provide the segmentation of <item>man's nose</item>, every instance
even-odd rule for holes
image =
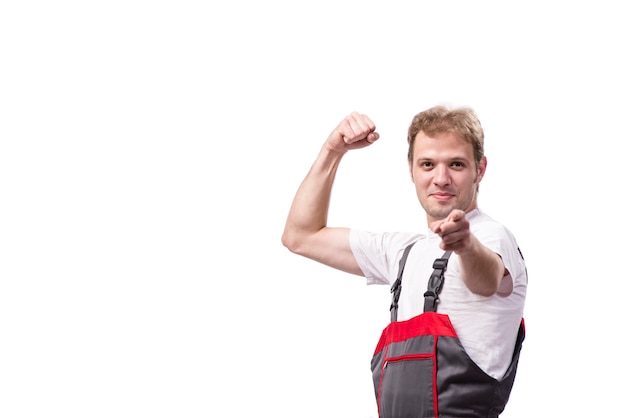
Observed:
[[[434,183],[439,186],[441,186],[448,185],[450,182],[449,169],[446,165],[440,164],[435,167],[434,172]]]

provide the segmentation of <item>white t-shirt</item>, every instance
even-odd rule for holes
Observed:
[[[460,277],[460,268],[457,256],[453,252],[449,259],[437,312],[448,315],[468,355],[487,374],[499,380],[503,377],[510,363],[524,307],[527,283],[526,267],[514,236],[503,226],[476,208],[467,214],[471,231],[484,245],[500,255],[509,274],[503,281],[498,292],[491,297],[480,296],[469,291]],[[351,229],[350,244],[354,255],[369,284],[392,284],[396,280],[400,259],[406,246],[412,242],[416,242],[411,250],[404,269],[397,321],[407,320],[423,312],[424,296],[433,267],[433,261],[445,252],[439,248],[440,237],[429,230],[427,235],[421,234],[397,232],[375,233]]]

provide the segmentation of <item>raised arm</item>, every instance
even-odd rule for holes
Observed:
[[[282,237],[282,244],[292,252],[352,274],[363,275],[351,251],[349,241],[349,229],[328,227],[327,222],[331,191],[339,164],[347,151],[369,146],[379,138],[375,125],[366,115],[353,112],[341,121],[327,139],[308,173],[298,189],[289,212]]]

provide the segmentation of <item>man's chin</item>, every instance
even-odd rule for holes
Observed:
[[[439,220],[445,219],[455,208],[451,206],[433,206],[428,208],[427,213],[432,219]]]

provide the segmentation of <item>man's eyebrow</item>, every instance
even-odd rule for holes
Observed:
[[[456,156],[441,158],[425,156],[421,157],[416,157],[415,160],[418,161],[430,161],[435,160],[454,161],[471,161],[471,159],[464,156]]]

